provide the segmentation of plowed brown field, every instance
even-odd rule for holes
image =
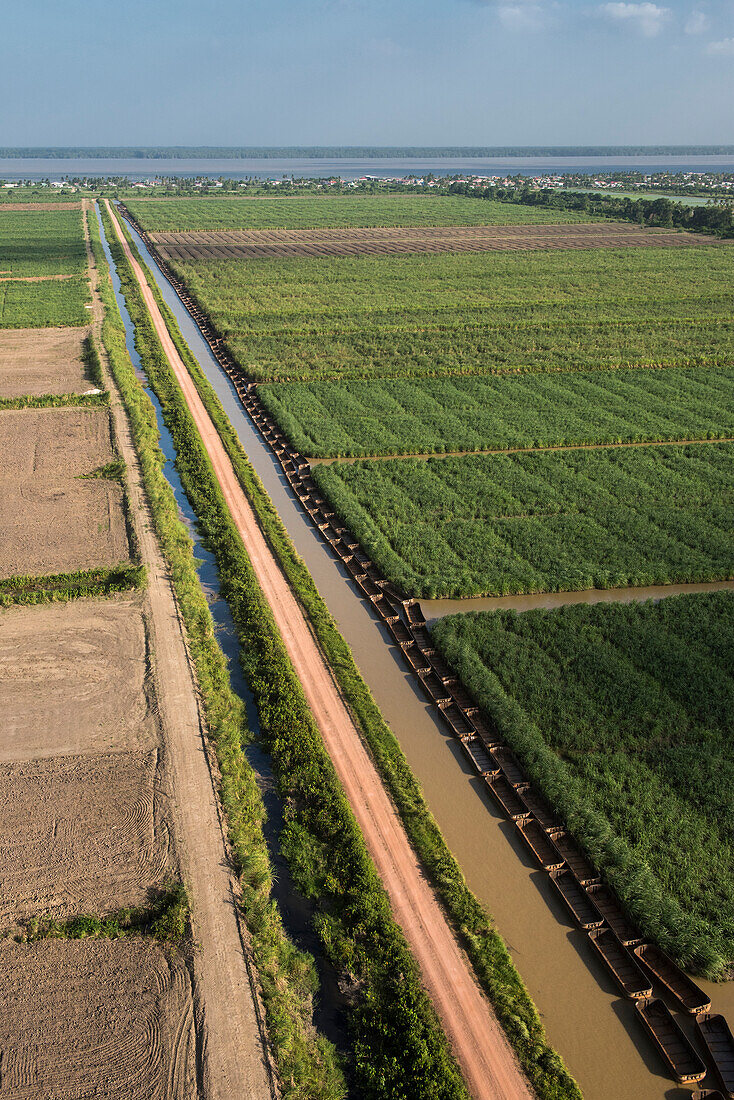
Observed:
[[[111,567],[131,558],[125,518],[123,491],[120,485],[101,480],[55,480],[44,485],[4,486],[0,496],[0,577],[19,575],[45,575],[101,567]]]
[[[122,907],[146,904],[148,888],[161,884],[170,875],[169,833],[161,811],[161,772],[158,750],[91,756],[67,756],[0,764],[0,926],[15,925],[35,915],[65,916],[86,912],[104,913]]]
[[[111,461],[113,456],[110,416],[108,409],[101,407],[71,407],[67,408],[48,408],[0,411],[0,482],[43,484],[48,479],[59,475],[72,478],[87,474]]]
[[[47,941],[34,944],[0,943],[0,1096],[15,1100],[181,1100],[194,1100],[197,1096],[191,983],[184,962],[174,955],[168,958],[157,944],[135,940],[116,941]]]
[[[175,233],[151,233],[150,237],[165,260],[181,260],[245,258],[379,256],[416,253],[507,251],[635,247],[694,246],[704,240],[694,234],[606,222],[553,225],[427,227],[295,230],[264,230],[194,231]]]
[[[63,604],[11,608],[0,613],[0,761],[20,761],[65,755],[94,754],[155,748],[158,742],[155,700],[149,688],[150,672],[142,596],[121,596],[103,600],[80,600]]]
[[[0,399],[29,395],[79,393],[92,388],[94,384],[87,375],[82,358],[82,347],[87,330],[75,328],[49,328],[45,329],[0,329]]]

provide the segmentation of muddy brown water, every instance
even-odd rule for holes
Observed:
[[[637,1018],[632,1004],[620,998],[584,934],[572,927],[560,902],[552,895],[549,876],[535,868],[513,827],[496,811],[458,746],[421,694],[385,630],[302,511],[273,456],[242,407],[231,384],[214,359],[200,333],[134,230],[135,242],[152,272],[190,347],[216,391],[244,447],[354,655],[356,661],[386,719],[397,736],[447,842],[462,867],[469,885],[492,915],[541,1014],[549,1037],[578,1081],[587,1100],[689,1100],[691,1091],[673,1083]],[[734,1021],[734,982],[724,986],[701,983],[718,1011]]]

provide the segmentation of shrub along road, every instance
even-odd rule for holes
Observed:
[[[300,608],[267,543],[216,430],[175,347],[145,277],[110,210],[118,238],[131,265],[157,333],[186,400],[218,478],[223,493],[332,760],[373,859],[390,898],[393,911],[417,959],[427,989],[443,1023],[472,1095],[479,1100],[529,1100],[532,1094],[490,1006],[480,990],[413,851],[398,817]]]

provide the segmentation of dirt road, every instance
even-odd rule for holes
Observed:
[[[181,622],[170,579],[154,531],[153,521],[143,489],[141,472],[119,396],[113,388],[113,411],[118,442],[126,463],[132,511],[136,517],[141,556],[148,567],[149,624],[158,704],[174,791],[173,815],[186,882],[191,896],[194,937],[197,944],[194,960],[197,1033],[201,1054],[206,1100],[266,1100],[274,1095],[257,990],[244,947],[244,930],[240,925],[235,902],[235,881],[229,866],[218,802],[206,752],[202,724]],[[95,319],[99,318],[100,300],[94,295]]]
[[[326,745],[391,901],[391,905],[420,966],[424,983],[440,1016],[472,1095],[478,1100],[530,1100],[532,1094],[489,1004],[483,995],[414,854],[401,823],[296,600],[262,534],[248,500],[237,479],[222,442],[175,347],[143,273],[121,233],[115,215],[108,204],[118,235],[136,276],[152,320],[212,462],[226,500]]]

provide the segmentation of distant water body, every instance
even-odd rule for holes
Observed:
[[[383,177],[434,174],[438,176],[460,174],[483,175],[527,175],[632,171],[648,172],[679,171],[717,172],[734,171],[734,155],[661,155],[657,156],[624,156],[436,158],[380,158],[358,159],[297,158],[289,159],[192,159],[0,158],[0,179],[60,179],[64,177],[123,176],[137,181],[163,176],[278,179],[287,176],[314,178],[339,177],[348,181],[367,175]]]

